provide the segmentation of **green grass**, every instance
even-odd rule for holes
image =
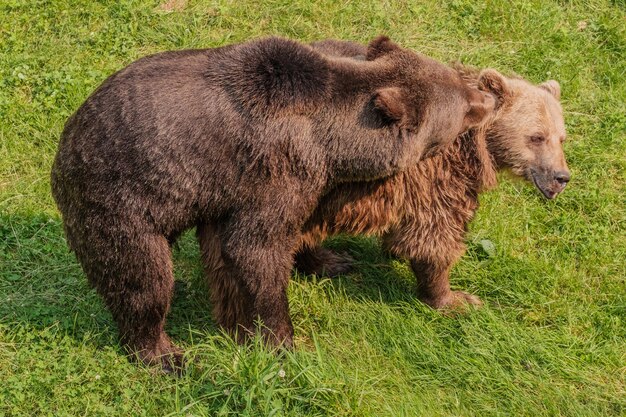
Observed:
[[[161,11],[156,1],[0,0],[0,415],[138,415],[349,416],[626,415],[626,6],[622,0],[540,1],[388,1],[354,2],[288,0],[190,1],[181,10]],[[216,46],[263,35],[279,34],[306,41],[331,37],[366,41],[383,32],[404,45],[445,61],[457,60],[519,74],[538,83],[552,77],[561,82],[569,138],[565,146],[573,178],[565,193],[553,202],[545,202],[530,185],[503,177],[500,188],[482,197],[482,207],[468,234],[469,252],[452,272],[452,287],[470,290],[487,302],[483,309],[461,316],[448,316],[428,309],[414,298],[414,283],[406,264],[384,257],[376,240],[342,237],[328,244],[351,253],[358,261],[357,272],[337,280],[294,275],[289,293],[298,349],[276,357],[257,342],[241,348],[219,332],[212,320],[193,235],[187,233],[174,253],[178,288],[167,330],[188,352],[192,363],[183,378],[175,379],[129,363],[117,340],[114,324],[66,246],[59,217],[49,192],[49,171],[64,121],[106,76],[141,56],[162,50]],[[496,252],[489,257],[479,248],[482,238],[495,242]]]

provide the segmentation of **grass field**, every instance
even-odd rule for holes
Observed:
[[[254,0],[169,2],[61,0],[0,0],[0,416],[130,415],[357,416],[626,415],[626,6],[623,0],[539,1],[408,1]],[[162,50],[216,46],[274,33],[305,41],[331,37],[366,41],[381,33],[443,61],[455,60],[517,73],[537,83],[553,77],[561,83],[569,140],[564,144],[572,173],[572,183],[556,201],[545,202],[531,185],[503,177],[498,189],[482,196],[482,207],[468,237],[469,252],[452,272],[452,285],[478,294],[487,305],[464,316],[448,316],[424,307],[413,295],[415,285],[406,263],[384,257],[375,239],[338,237],[327,244],[350,252],[358,261],[357,272],[336,280],[294,275],[289,293],[298,349],[276,357],[257,342],[241,348],[219,332],[212,320],[192,232],[184,236],[175,252],[176,295],[167,330],[193,359],[187,373],[178,380],[128,362],[117,340],[115,326],[66,246],[59,217],[49,191],[49,171],[64,121],[110,73],[142,56]],[[488,257],[477,243],[485,238],[495,243],[496,251]]]

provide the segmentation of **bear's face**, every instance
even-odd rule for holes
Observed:
[[[495,98],[491,93],[469,86],[461,77],[458,72],[434,60],[398,46],[385,37],[380,37],[368,44],[366,60],[371,61],[377,60],[388,61],[394,70],[392,86],[379,89],[373,103],[390,120],[397,123],[410,134],[418,135],[418,140],[424,144],[424,156],[429,156],[439,149],[452,143],[455,138],[467,130],[482,124],[495,109]]]
[[[439,76],[435,82],[429,81],[427,85],[430,89],[429,101],[432,103],[427,107],[438,114],[436,118],[426,114],[421,114],[417,111],[416,124],[426,131],[428,136],[428,146],[426,156],[432,155],[451,143],[460,135],[469,129],[479,127],[495,109],[496,102],[493,95],[468,86],[461,78],[458,73],[446,66],[436,71]]]
[[[546,198],[551,199],[563,191],[570,177],[562,146],[566,134],[560,101],[560,85],[553,80],[537,85],[532,85],[524,80],[508,78],[491,69],[486,69],[479,74],[478,87],[493,94],[498,98],[498,109],[493,124],[489,129],[488,142],[489,149],[499,167],[508,168],[516,175],[524,178],[534,184]]]

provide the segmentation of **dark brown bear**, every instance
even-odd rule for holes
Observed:
[[[472,130],[459,138],[443,152],[416,164],[396,176],[367,183],[342,184],[324,197],[317,209],[305,225],[302,247],[296,255],[296,267],[303,272],[332,275],[348,272],[352,259],[317,246],[326,236],[339,233],[372,234],[382,236],[384,247],[392,254],[409,260],[418,281],[419,298],[434,308],[455,307],[481,303],[478,297],[461,291],[450,291],[449,271],[465,250],[464,240],[467,226],[478,208],[478,195],[481,191],[496,186],[496,169],[507,169],[533,183],[546,198],[553,198],[564,189],[570,178],[562,147],[566,135],[560,103],[560,87],[556,81],[548,81],[537,86],[518,78],[506,78],[494,70],[472,71],[459,66],[458,69],[466,81],[497,96],[498,106],[481,128]],[[352,42],[324,41],[313,45],[326,54],[362,56],[366,47]]]
[[[432,60],[399,47],[385,37],[379,37],[365,50],[366,61],[327,57],[308,46],[281,38],[270,38],[214,49],[167,52],[140,59],[106,80],[67,122],[52,171],[52,192],[62,214],[67,238],[90,282],[104,299],[119,327],[122,341],[146,363],[161,363],[167,371],[180,363],[180,352],[163,331],[174,285],[169,244],[183,231],[196,225],[201,235],[210,231],[223,274],[213,295],[216,320],[229,331],[251,332],[258,317],[264,324],[263,333],[270,343],[292,345],[292,329],[285,290],[305,219],[309,218],[320,198],[334,186],[349,181],[374,179],[393,174],[419,159],[426,151],[451,142],[460,132],[479,123],[493,107],[493,97],[466,86],[457,73]]]

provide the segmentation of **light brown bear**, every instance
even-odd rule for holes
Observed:
[[[349,271],[352,260],[345,255],[340,255],[318,245],[328,236],[340,233],[381,235],[385,249],[394,255],[408,260],[417,278],[419,299],[434,308],[481,304],[480,298],[462,291],[450,291],[449,271],[466,250],[464,242],[468,225],[478,208],[478,193],[496,186],[496,171],[508,170],[534,184],[546,198],[552,199],[564,189],[570,178],[562,147],[566,135],[560,102],[560,85],[552,80],[536,86],[520,78],[505,77],[493,69],[476,71],[457,65],[458,70],[467,82],[496,96],[498,104],[490,118],[482,127],[460,136],[455,143],[444,152],[419,162],[400,174],[377,181],[341,185],[325,196],[306,224],[301,248],[296,255],[296,266],[300,271],[333,276]],[[364,47],[351,42],[325,41],[312,44],[315,48],[331,55],[361,56]]]

